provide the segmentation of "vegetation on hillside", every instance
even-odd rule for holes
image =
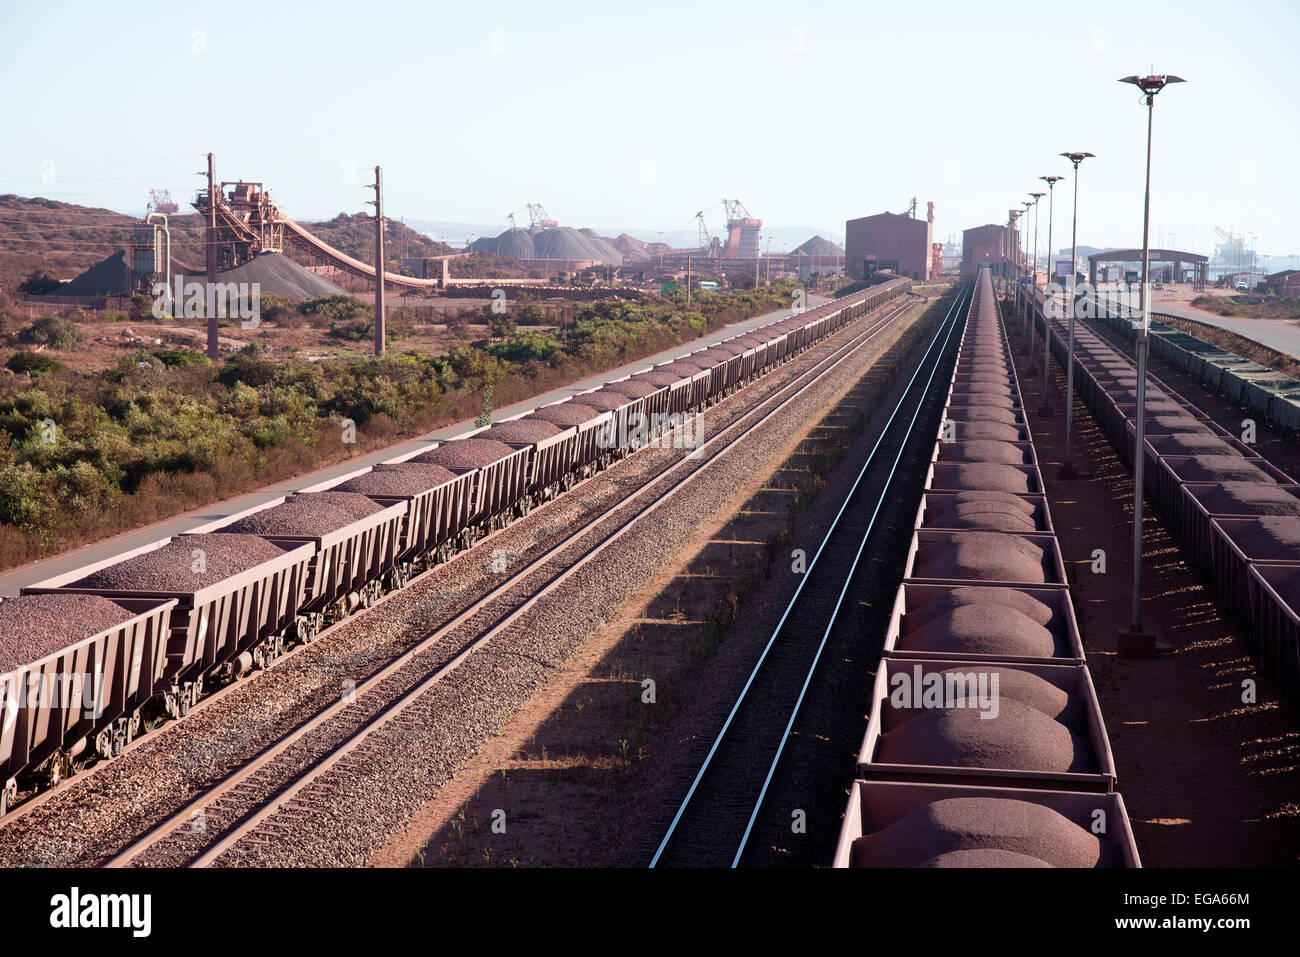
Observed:
[[[10,360],[17,373],[0,382],[0,568],[297,474],[483,411],[485,394],[498,407],[690,339],[711,328],[789,305],[794,285],[784,282],[742,293],[696,295],[686,312],[684,293],[635,303],[604,301],[572,305],[569,323],[556,331],[516,330],[499,339],[457,345],[446,355],[432,356],[415,350],[337,362],[268,359],[253,346],[215,366],[190,349],[140,350],[109,370],[91,374],[66,370],[47,355],[23,351]],[[365,339],[373,321],[370,309],[346,296],[313,302],[346,335]],[[39,322],[19,335],[58,338],[67,333],[61,322]],[[345,444],[345,419],[356,423],[356,443]]]

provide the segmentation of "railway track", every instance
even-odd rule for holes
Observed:
[[[269,834],[279,813],[293,814],[297,798],[399,716],[437,683],[445,679],[537,603],[690,483],[712,462],[785,410],[795,399],[905,315],[915,300],[892,306],[840,346],[763,399],[703,445],[609,507],[580,530],[569,535],[356,686],[350,694],[319,711],[226,776],[205,788],[199,795],[108,859],[105,864],[116,867],[152,862],[161,851],[170,863],[177,856],[192,866],[208,866],[239,842]],[[600,535],[591,545],[584,540]]]
[[[778,623],[755,664],[653,856],[649,866],[739,866],[825,644],[836,622],[904,453],[911,440],[939,369],[950,361],[954,337],[969,304],[972,290],[967,288],[957,295],[903,391]]]

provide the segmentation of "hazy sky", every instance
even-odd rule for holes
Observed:
[[[768,225],[809,225],[843,231],[845,218],[904,208],[912,195],[936,203],[936,240],[984,222],[1001,222],[1043,175],[1070,170],[1060,151],[1091,150],[1080,184],[1080,244],[1136,245],[1140,240],[1146,114],[1138,91],[1115,80],[1130,73],[1172,72],[1190,81],[1161,93],[1156,102],[1152,241],[1210,251],[1213,224],[1256,234],[1261,252],[1300,252],[1300,188],[1297,184],[1300,3],[880,3],[876,2],[434,3],[39,3],[0,0],[0,190],[143,213],[150,187],[167,187],[186,206],[210,149],[220,178],[263,180],[291,215],[307,219],[363,210],[375,163],[384,167],[386,212],[395,217],[494,223],[533,200],[566,225],[662,230],[690,244],[697,209],[720,229],[722,197],[739,198]],[[1055,247],[1068,244],[1070,180],[1057,185]],[[1046,199],[1039,237],[1046,249]]]

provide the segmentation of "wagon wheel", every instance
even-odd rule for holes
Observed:
[[[44,786],[46,790],[51,790],[57,787],[68,775],[70,767],[70,760],[68,756],[60,751],[51,756],[44,773]]]

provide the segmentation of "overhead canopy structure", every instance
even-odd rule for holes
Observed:
[[[1150,249],[1148,255],[1152,273],[1156,272],[1155,267],[1156,263],[1172,263],[1174,281],[1179,281],[1183,271],[1184,264],[1189,264],[1193,272],[1193,287],[1198,290],[1204,289],[1208,267],[1208,256],[1189,252],[1164,249]],[[1141,262],[1143,250],[1139,249],[1117,249],[1100,252],[1088,256],[1089,268],[1089,282],[1095,285],[1097,280],[1097,268],[1099,263],[1116,263]]]

